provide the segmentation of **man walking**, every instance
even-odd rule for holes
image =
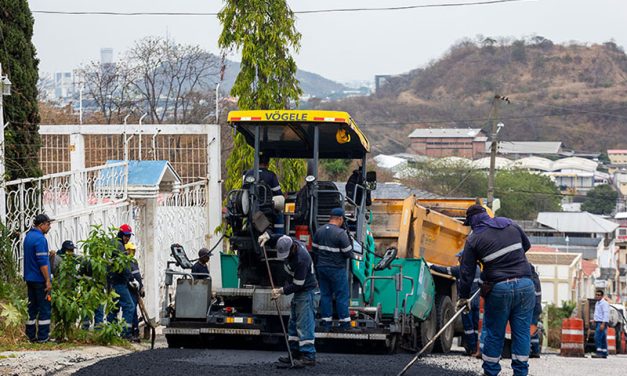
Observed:
[[[134,303],[129,290],[129,283],[132,278],[130,264],[120,270],[109,269],[107,278],[109,286],[112,289],[119,295],[114,301],[116,305],[110,312],[107,318],[107,322],[115,321],[120,307],[122,311],[122,315],[125,325],[122,336],[127,339],[131,340],[131,331],[133,320],[133,315],[135,311]],[[117,247],[113,254],[113,258],[122,258],[126,253],[125,244],[129,242],[132,235],[132,227],[126,223],[120,226],[115,242]]]
[[[608,353],[607,346],[607,328],[609,321],[609,303],[604,298],[604,292],[601,290],[597,290],[595,294],[595,299],[596,299],[594,315],[595,332],[594,336],[596,349],[596,353],[591,356],[594,358],[607,358]]]
[[[24,251],[24,279],[26,282],[28,290],[28,313],[29,317],[26,323],[26,335],[31,342],[46,343],[49,339],[51,308],[50,295],[52,287],[51,280],[51,269],[49,263],[49,249],[47,240],[44,235],[50,230],[52,219],[45,214],[39,214],[34,218],[33,226],[26,234],[23,245]]]
[[[462,313],[462,321],[464,329],[464,336],[467,354],[471,356],[476,356],[480,353],[478,337],[479,330],[480,300],[478,296],[471,303],[471,309]],[[458,291],[460,291],[460,285],[461,279],[460,270],[460,266],[447,267],[436,265],[431,265],[430,269],[437,272],[455,277]],[[476,268],[475,277],[472,284],[470,295],[472,296],[479,288],[480,275],[481,271],[478,265]],[[461,251],[455,255],[460,263],[462,262],[463,251]]]
[[[277,258],[284,260],[286,270],[290,276],[285,287],[272,289],[272,298],[276,299],[283,295],[293,295],[291,302],[290,315],[288,326],[288,339],[295,367],[314,366],[316,353],[315,346],[315,315],[319,299],[318,286],[311,257],[305,246],[300,242],[288,236],[282,235],[276,242]],[[289,366],[290,362],[289,357],[280,357],[279,362]]]
[[[313,253],[320,286],[320,308],[323,327],[327,330],[332,329],[333,311],[333,296],[335,296],[335,306],[341,329],[345,330],[350,328],[349,303],[349,294],[347,261],[351,256],[352,245],[346,230],[342,228],[344,221],[344,210],[340,208],[331,209],[329,223],[321,227],[315,234],[313,240]]]
[[[507,322],[510,322],[512,338],[512,367],[515,376],[526,376],[528,372],[528,361],[530,349],[530,327],[535,301],[535,291],[528,262],[525,253],[530,247],[529,240],[521,228],[508,218],[490,218],[481,205],[474,205],[467,209],[465,224],[471,226],[472,230],[466,241],[461,267],[461,280],[458,306],[468,305],[472,283],[475,279],[477,262],[483,263],[483,282],[481,290],[485,301],[484,325],[485,339],[482,356],[484,373],[489,376],[497,376],[501,369],[499,362],[503,346]]]

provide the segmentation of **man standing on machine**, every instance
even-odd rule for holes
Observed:
[[[345,330],[350,328],[349,303],[349,295],[347,261],[351,256],[352,245],[349,236],[343,227],[345,211],[341,208],[333,208],[330,213],[329,223],[321,227],[315,234],[313,240],[313,253],[320,286],[320,308],[323,328],[328,331],[332,328],[333,312],[333,296],[335,296],[335,306],[340,325],[340,329]]]

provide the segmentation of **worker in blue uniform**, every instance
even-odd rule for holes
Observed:
[[[132,275],[129,284],[131,295],[135,309],[132,322],[132,340],[139,342],[139,325],[138,306],[139,298],[145,298],[145,292],[142,275],[139,266],[139,264],[135,256],[137,250],[135,244],[130,241],[124,245],[128,255],[132,257],[131,264],[131,273]]]
[[[49,249],[47,240],[45,236],[51,228],[52,219],[45,214],[39,214],[34,218],[32,227],[27,233],[24,239],[23,245],[24,253],[24,280],[26,281],[28,292],[28,318],[25,331],[28,338],[31,342],[37,342],[44,343],[49,341],[49,337],[51,312],[51,304],[50,295],[52,287],[51,276],[51,271],[49,259]]]
[[[314,235],[312,247],[320,288],[320,309],[323,328],[329,331],[332,327],[333,315],[333,298],[335,295],[335,306],[339,324],[339,328],[345,330],[350,328],[348,270],[348,261],[351,257],[352,245],[347,232],[343,227],[345,211],[341,208],[331,209],[329,222],[318,229]]]
[[[124,322],[124,326],[122,336],[127,339],[132,339],[132,330],[133,316],[135,313],[135,306],[129,288],[129,284],[132,279],[132,274],[130,265],[116,271],[112,266],[108,270],[107,281],[110,289],[116,292],[118,296],[114,300],[115,305],[107,317],[107,321],[111,322],[116,320],[117,313],[122,309],[122,318]],[[129,242],[133,234],[131,226],[126,223],[120,226],[117,236],[115,240],[116,249],[113,253],[112,258],[119,258],[126,253],[125,244]]]
[[[203,247],[198,252],[198,259],[192,267],[191,271],[194,279],[205,279],[209,278],[209,271],[208,264],[211,254],[208,249]]]
[[[531,276],[530,267],[525,254],[530,247],[529,239],[521,228],[510,219],[501,217],[491,218],[482,205],[474,205],[467,209],[465,224],[473,229],[466,241],[461,266],[461,278],[458,307],[469,305],[468,300],[476,273],[476,268],[479,261],[483,266],[481,294],[485,300],[485,308],[483,328],[486,332],[482,355],[484,375],[495,376],[500,373],[501,368],[499,363],[504,342],[507,322],[510,322],[512,338],[512,367],[515,376],[526,376],[528,372],[528,361],[530,349],[530,328],[535,302],[535,291]]]
[[[270,157],[264,153],[259,153],[259,180],[267,185],[272,192],[272,196],[282,196],[283,194],[277,176],[273,171],[269,170]],[[273,227],[274,229],[273,233],[279,235],[285,234],[283,213],[275,213],[274,223]],[[250,176],[254,176],[254,169],[250,169],[244,173],[242,180],[242,188],[246,188],[247,186],[246,178]]]
[[[595,354],[592,355],[593,358],[607,358],[608,353],[607,338],[607,330],[609,322],[609,303],[604,298],[604,294],[603,290],[597,290],[595,293],[595,298],[596,300],[593,319],[594,323],[595,331],[594,335],[596,350]]]
[[[467,354],[475,357],[479,351],[479,343],[478,339],[479,331],[480,300],[478,296],[470,303],[471,309],[467,310],[462,313],[462,321],[464,329],[464,336]],[[447,267],[438,265],[431,265],[430,270],[455,277],[458,291],[460,286],[460,266]],[[471,292],[471,297],[479,288],[480,277],[481,271],[478,265],[476,267],[475,277],[472,283]],[[456,256],[461,264],[463,253],[463,250],[456,254]]]
[[[541,352],[540,334],[541,330],[539,327],[540,316],[542,312],[542,308],[541,301],[542,299],[541,284],[539,276],[534,266],[530,263],[531,272],[532,280],[534,284],[535,292],[535,302],[532,319],[531,326],[531,343],[530,358],[540,358]]]
[[[272,289],[272,299],[277,299],[282,295],[293,295],[290,306],[290,316],[288,326],[288,340],[294,361],[294,367],[315,366],[316,353],[315,346],[315,316],[320,297],[312,259],[304,244],[297,240],[285,235],[278,238],[274,235],[271,240],[266,232],[258,240],[262,248],[269,240],[271,245],[276,241],[277,258],[285,262],[285,269],[289,276],[284,287]],[[289,357],[279,357],[280,366],[291,366]]]

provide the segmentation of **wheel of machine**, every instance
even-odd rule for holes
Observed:
[[[166,339],[168,346],[168,348],[179,348],[183,347],[183,342],[181,336],[177,335],[166,335]]]
[[[394,334],[388,337],[385,342],[386,344],[386,349],[388,354],[392,354],[396,353],[398,346],[398,335]]]
[[[437,327],[435,307],[433,307],[430,314],[428,319],[418,324],[416,329],[415,348],[419,350],[424,346],[434,337],[437,332]],[[433,343],[430,347],[425,350],[424,354],[429,354],[433,349]]]
[[[441,295],[436,295],[435,306],[436,314],[437,330],[439,330],[454,316],[455,312],[452,301],[449,296]],[[450,325],[435,342],[434,351],[443,353],[447,353],[450,351],[454,337],[454,326]]]

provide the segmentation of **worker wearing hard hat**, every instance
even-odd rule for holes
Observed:
[[[471,309],[462,313],[462,320],[464,331],[465,348],[468,355],[475,356],[479,353],[479,343],[478,339],[479,327],[479,304],[480,300],[477,296],[471,303]],[[431,265],[430,269],[436,272],[452,276],[456,278],[457,290],[459,291],[461,279],[460,278],[460,266],[456,266],[448,267],[436,265]],[[471,297],[479,288],[480,277],[481,271],[478,265],[477,267],[471,289]],[[463,255],[463,250],[456,254],[456,256],[461,265]]]
[[[530,350],[530,328],[535,302],[535,289],[531,277],[531,270],[525,254],[531,245],[528,238],[522,229],[510,219],[501,217],[490,218],[482,205],[474,205],[467,209],[465,224],[473,229],[466,241],[460,270],[461,278],[458,307],[469,305],[468,299],[476,273],[476,268],[479,261],[483,266],[481,294],[485,300],[485,310],[483,324],[485,335],[482,354],[484,375],[497,376],[501,369],[499,362],[504,342],[507,322],[510,322],[512,341],[512,368],[515,376],[526,376],[528,372],[528,361]]]
[[[107,317],[108,322],[116,321],[116,317],[120,309],[122,310],[122,317],[125,322],[125,326],[122,333],[123,337],[130,340],[132,335],[131,329],[133,321],[133,317],[136,313],[136,305],[133,300],[132,295],[129,290],[129,282],[133,279],[132,272],[130,267],[119,270],[113,268],[113,262],[109,268],[107,278],[110,289],[116,292],[117,296],[114,300],[115,305]],[[125,245],[129,242],[133,234],[131,226],[127,224],[122,224],[119,228],[117,236],[115,240],[116,248],[112,255],[113,258],[120,258],[126,251]]]
[[[143,298],[145,296],[145,292],[143,284],[143,280],[136,257],[135,257],[137,249],[134,243],[129,241],[129,242],[125,244],[125,248],[128,254],[132,257],[131,266],[131,271],[132,275],[129,286],[135,309],[132,322],[132,338],[136,341],[139,337],[139,322],[137,310],[138,296]]]

